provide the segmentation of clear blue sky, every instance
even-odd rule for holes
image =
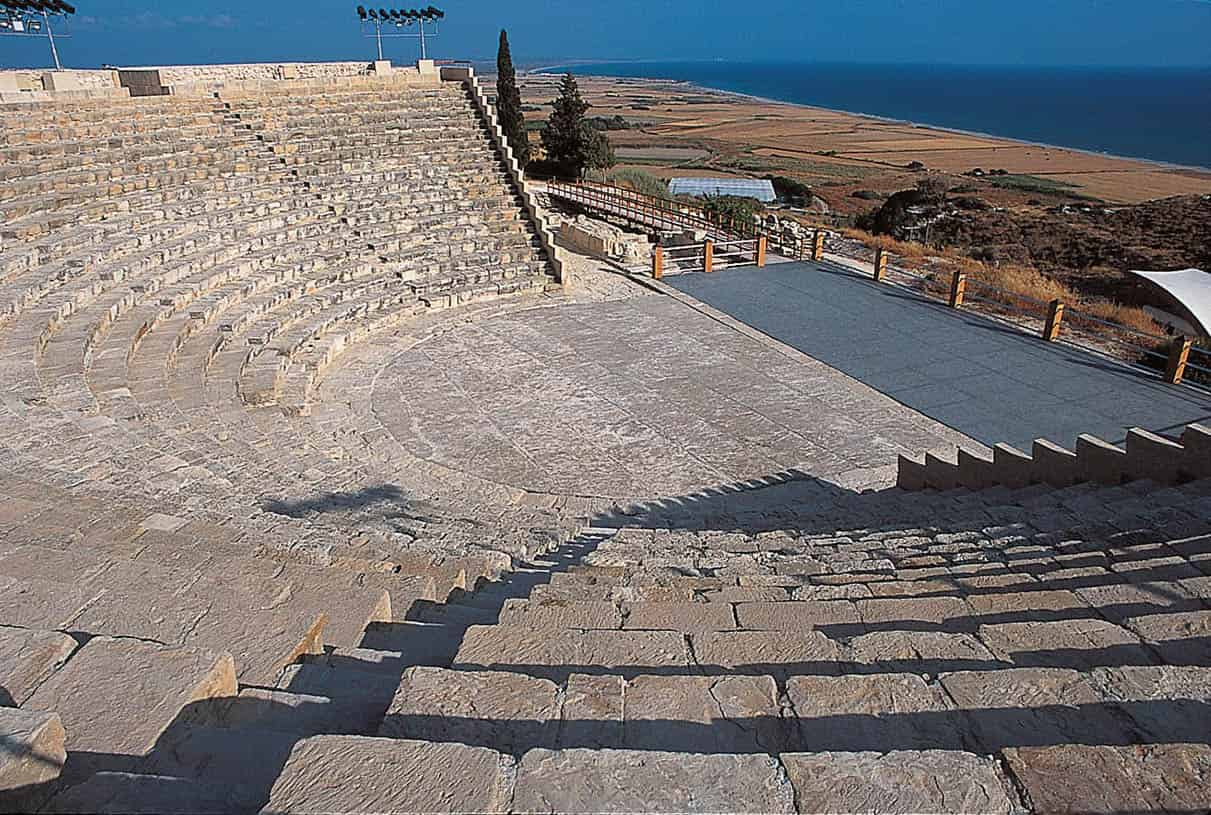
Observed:
[[[1033,65],[1211,65],[1211,0],[824,0],[769,0],[754,7],[731,0],[614,0],[608,3],[577,0],[434,0],[449,15],[433,53],[439,57],[481,59],[494,57],[498,29],[508,27],[516,61],[524,63],[580,59],[703,59]],[[373,44],[360,38],[353,3],[339,0],[76,0],[79,9],[70,40],[61,44],[66,66],[93,67],[106,63],[130,65],[249,61],[372,59]],[[49,60],[46,44],[0,37],[0,66],[43,66]],[[386,48],[397,63],[414,60],[418,51],[413,41],[393,40]],[[750,7],[761,13],[735,16]]]

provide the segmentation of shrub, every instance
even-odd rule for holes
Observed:
[[[665,181],[654,175],[645,171],[631,168],[620,168],[612,171],[607,175],[607,180],[619,186],[624,187],[649,196],[667,199],[672,198]]]
[[[779,175],[765,175],[765,179],[771,181],[778,198],[799,206],[806,206],[813,199],[813,193],[811,187],[793,178]]]
[[[851,197],[863,200],[881,200],[885,197],[881,194],[872,190],[857,190],[851,193]]]

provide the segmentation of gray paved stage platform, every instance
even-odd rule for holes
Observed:
[[[1188,423],[1211,419],[1211,396],[1186,387],[1173,387],[1100,357],[1058,344],[1049,344],[992,321],[922,299],[902,289],[866,280],[829,264],[791,263],[669,277],[664,282],[879,390],[902,403],[989,445],[1003,441],[1026,449],[1037,436],[1070,446],[1080,433],[1092,433],[1113,442],[1123,440],[1127,429],[1134,426],[1172,434]]]

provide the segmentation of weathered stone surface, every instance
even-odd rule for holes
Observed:
[[[491,667],[498,668],[539,666],[570,667],[625,668],[637,674],[644,673],[643,668],[682,667],[691,664],[683,634],[671,631],[592,631],[558,630],[534,631],[518,626],[473,626],[467,630],[453,664],[455,668]]]
[[[992,671],[959,672],[942,676],[940,682],[965,715],[973,742],[982,752],[993,753],[1008,747],[1060,744],[1095,739],[1102,743],[1129,743],[1133,737],[1131,730],[1104,703],[1104,695],[1081,672],[1051,668],[1023,668]]]
[[[707,668],[717,667],[757,674],[804,673],[838,673],[841,650],[837,643],[819,631],[736,631],[732,632],[703,632],[690,635],[696,663]]]
[[[1132,633],[1104,620],[1083,619],[1070,621],[1014,623],[980,626],[977,636],[998,658],[1012,662],[1020,667],[1052,667],[1086,669],[1112,664],[1151,664],[1155,659]]]
[[[22,705],[36,687],[65,662],[77,647],[77,642],[71,637],[60,632],[35,630],[0,626],[0,706]]]
[[[297,742],[271,791],[263,813],[293,813],[298,815],[365,812],[496,813],[506,811],[510,797],[510,780],[506,762],[501,755],[489,749],[456,744],[434,744],[426,742],[349,736],[319,736]]]
[[[958,715],[940,687],[928,684],[919,676],[907,674],[880,674],[865,676],[812,676],[792,677],[787,683],[787,693],[798,721],[803,750],[815,752],[842,751],[859,752],[940,748],[962,749],[961,724]]]
[[[736,626],[731,604],[723,603],[634,603],[624,605],[624,627],[628,629],[685,632],[734,630]]]
[[[72,659],[38,688],[25,705],[26,709],[58,712],[67,732],[67,750],[140,755],[151,749],[162,732],[180,716],[207,716],[206,700],[236,695],[236,680],[232,656],[200,649],[161,646],[146,642],[99,637],[88,642]]]
[[[1091,680],[1109,700],[1113,700],[1116,708],[1128,717],[1149,741],[1172,742],[1198,742],[1211,732],[1211,668],[1188,666],[1128,666],[1096,670],[1091,676]]]
[[[537,628],[616,629],[621,627],[622,615],[618,607],[612,602],[572,602],[546,597],[540,601],[511,599],[505,602],[499,616],[500,624],[526,626]]]
[[[991,667],[997,661],[995,656],[971,634],[922,631],[880,631],[854,638],[850,644],[850,653],[853,661],[861,666],[874,666],[881,671],[898,670],[915,673],[934,674],[965,668]]]
[[[623,727],[625,682],[621,677],[609,675],[591,675],[573,674],[568,679],[564,694],[558,742],[559,748],[612,748],[623,744],[624,734]]]
[[[995,593],[973,593],[965,598],[982,623],[1010,622],[1027,621],[1033,618],[1041,621],[1055,617],[1044,612],[1059,612],[1076,609],[1083,609],[1089,612],[1087,616],[1095,616],[1088,604],[1074,592],[1062,590]],[[991,619],[1004,616],[1003,620]]]
[[[501,752],[519,755],[534,746],[554,746],[560,716],[559,687],[549,681],[512,673],[455,671],[429,667],[417,667],[406,670],[378,733],[382,737],[459,743],[492,748]]]
[[[1204,744],[1161,744],[1157,745],[1111,746],[1066,745],[1006,750],[1005,757],[1008,769],[1017,779],[1034,810],[1042,812],[1093,812],[1110,813],[1158,810],[1194,812],[1211,808],[1211,746]]]
[[[865,625],[911,629],[919,623],[928,623],[934,625],[961,625],[964,620],[971,617],[972,611],[962,599],[954,597],[925,597],[909,599],[898,599],[885,598],[856,600],[855,604],[861,620]]]
[[[761,752],[776,753],[783,748],[783,730],[776,686],[772,678],[751,676],[698,677],[682,676],[640,676],[628,682],[625,692],[625,747],[630,749],[663,750],[678,752],[739,753]]]
[[[512,812],[521,813],[610,813],[659,812],[702,813],[739,812],[794,813],[794,791],[775,760],[765,755],[705,755],[647,751],[575,749],[558,751],[534,750],[526,754],[518,769]]]
[[[0,619],[9,625],[33,629],[53,630],[67,628],[96,596],[97,591],[91,587],[64,584],[41,579],[19,579],[0,575]]]
[[[860,622],[855,604],[847,601],[790,601],[771,603],[742,603],[736,605],[736,615],[742,630],[802,631],[833,626],[852,626]]]
[[[225,815],[233,811],[233,803],[225,788],[181,778],[116,772],[100,772],[56,795],[47,807],[46,812],[67,815],[85,812],[101,815]]]
[[[66,760],[64,728],[57,714],[4,707],[0,707],[0,805],[4,805],[5,797],[33,792],[32,788],[57,778]]]
[[[948,813],[967,815],[971,813],[1011,813],[1016,809],[1008,793],[1008,783],[999,773],[995,761],[968,753],[953,751],[929,750],[920,752],[894,751],[884,755],[877,752],[832,752],[801,754],[783,754],[781,758],[794,787],[800,813],[878,812],[883,813]]]
[[[1151,615],[1129,618],[1123,621],[1124,627],[1134,632],[1152,645],[1163,661],[1178,664],[1187,663],[1211,666],[1211,611],[1192,611],[1187,612]]]

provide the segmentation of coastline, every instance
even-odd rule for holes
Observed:
[[[764,104],[790,106],[798,109],[811,110],[857,117],[880,123],[905,126],[949,134],[998,140],[1017,146],[1036,147],[1067,151],[1100,158],[1143,163],[1160,169],[1186,171],[1211,175],[1211,166],[1184,164],[1152,158],[1106,152],[1060,144],[1018,138],[984,131],[972,130],[881,115],[876,113],[820,106],[718,88],[692,81],[653,77],[623,77],[605,74],[582,73],[581,77],[599,80],[645,82],[681,86],[695,91]],[[529,74],[550,76],[567,68],[577,67],[575,63],[564,63],[525,71]],[[614,64],[602,62],[597,63],[585,62],[580,67],[590,67],[594,64]]]

